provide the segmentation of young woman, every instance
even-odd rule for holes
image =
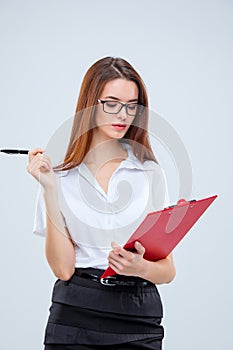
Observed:
[[[148,122],[148,99],[145,87],[140,76],[128,62],[120,58],[105,57],[91,66],[84,77],[79,96],[69,144],[63,163],[53,168],[49,157],[43,154],[45,150],[37,148],[30,151],[27,171],[41,184],[37,203],[34,228],[34,232],[46,236],[46,257],[51,268],[57,279],[54,286],[49,318],[45,333],[45,350],[132,349],[161,349],[164,332],[161,322],[163,314],[162,304],[156,285],[171,282],[175,275],[175,268],[171,254],[164,259],[154,262],[144,259],[145,248],[136,241],[134,253],[121,248],[149,211],[162,209],[167,205],[166,180],[162,169],[157,162],[150,145],[147,128]],[[100,277],[109,265],[116,273],[115,277],[101,281]]]

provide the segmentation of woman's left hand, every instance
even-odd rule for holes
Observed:
[[[129,276],[136,276],[140,277],[143,273],[144,266],[145,260],[143,257],[144,253],[145,253],[145,249],[139,242],[135,242],[134,246],[136,250],[136,252],[134,252],[128,251],[123,248],[119,246],[114,242],[113,241],[111,245],[113,249],[110,253],[108,257],[109,265],[117,274]]]

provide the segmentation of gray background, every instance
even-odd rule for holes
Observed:
[[[178,133],[183,141],[191,159],[193,171],[193,198],[202,198],[216,193],[219,197],[174,252],[177,274],[172,284],[160,286],[165,312],[164,324],[166,331],[164,346],[165,350],[232,349],[232,243],[232,179],[233,175],[231,134],[232,130],[233,40],[233,0],[162,1],[136,0],[100,1],[88,0],[20,1],[0,0],[0,35],[1,41],[0,72],[1,112],[0,147],[29,148],[44,147],[58,126],[73,115],[81,80],[88,67],[95,61],[107,55],[120,56],[131,62],[143,77],[148,89],[151,108],[162,114]],[[1,350],[37,350],[42,349],[44,327],[47,319],[52,287],[55,279],[46,262],[44,254],[44,239],[32,235],[35,199],[38,187],[36,181],[26,173],[27,156],[8,156],[1,154],[1,236],[1,302]],[[169,188],[172,203],[176,200],[175,183],[168,170]],[[163,165],[163,156],[158,147],[158,157]]]

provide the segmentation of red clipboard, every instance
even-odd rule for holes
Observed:
[[[131,251],[135,250],[134,245],[135,241],[139,241],[145,248],[144,258],[151,261],[156,261],[164,258],[168,256],[206,210],[217,197],[215,194],[214,196],[198,200],[193,200],[187,201],[183,199],[179,200],[176,205],[169,207],[159,211],[149,213],[131,236],[124,246],[124,248]],[[117,274],[114,270],[108,267],[102,275],[101,279],[110,276]]]

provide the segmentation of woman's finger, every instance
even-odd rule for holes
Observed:
[[[136,251],[137,249],[138,254],[143,256],[145,252],[145,249],[140,242],[136,241],[134,246],[135,246]]]
[[[133,259],[134,255],[132,252],[128,251],[125,249],[121,247],[114,242],[112,242],[111,245],[115,254],[117,254],[126,259],[130,261]]]
[[[37,160],[36,162],[32,161],[27,167],[27,171],[32,174],[38,174],[40,171],[45,172],[43,171],[48,171],[52,170],[52,168],[49,162],[44,160]]]
[[[126,250],[127,249],[121,248],[114,251],[114,252],[119,255],[123,258],[131,262],[132,260],[133,262],[134,257],[134,253],[131,252]]]
[[[29,150],[28,154],[29,160],[30,163],[32,160],[38,153],[43,154],[44,152],[45,151],[41,148],[34,148],[36,149]]]
[[[109,261],[120,262],[122,258],[122,257],[118,255],[120,254],[117,254],[113,251],[109,253],[108,259]]]
[[[109,267],[111,267],[117,274],[121,274],[121,272],[119,268],[114,264],[113,263],[109,263]]]
[[[48,170],[52,169],[51,161],[49,157],[38,153],[31,161],[28,165],[28,171],[29,169],[31,173],[33,169],[48,169]]]

